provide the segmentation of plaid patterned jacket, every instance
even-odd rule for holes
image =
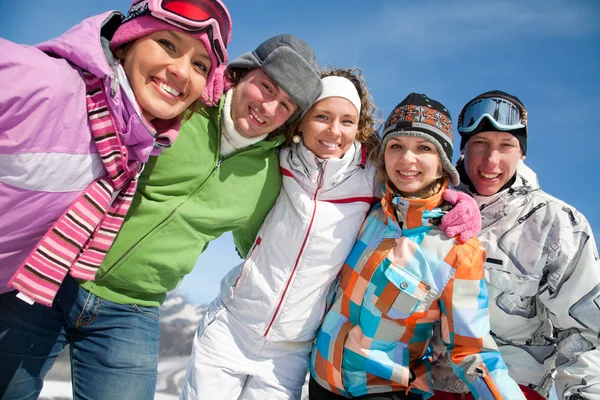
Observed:
[[[376,206],[369,213],[361,234],[340,273],[340,286],[333,306],[327,315],[317,336],[311,362],[311,374],[318,383],[333,392],[348,397],[392,391],[410,391],[430,398],[433,392],[430,369],[431,349],[429,345],[434,322],[441,320],[444,339],[455,374],[467,383],[475,398],[490,399],[524,399],[519,387],[508,375],[507,369],[489,332],[488,295],[483,279],[485,252],[475,237],[463,245],[447,237],[430,222],[444,214],[438,208],[442,201],[442,192],[428,199],[410,199],[392,198],[392,191],[387,188],[380,207]]]

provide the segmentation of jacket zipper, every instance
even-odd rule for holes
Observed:
[[[258,236],[251,250],[243,264],[240,274],[237,278],[234,284],[234,289],[232,295],[233,296],[234,296],[238,293],[241,288],[242,285],[245,281],[244,271],[245,271],[247,263],[252,257],[256,249],[260,244],[262,240],[260,236]],[[244,279],[241,278],[243,277]]]
[[[310,234],[316,213],[317,201],[316,201],[319,190],[323,187],[324,181],[324,177],[325,161],[321,163],[316,161],[319,165],[319,173],[317,177],[317,187],[313,199],[314,206],[310,222],[308,227],[301,247],[296,259],[294,266],[285,286],[284,290],[281,295],[278,303],[272,318],[263,336],[266,338],[277,316],[283,302],[292,279],[294,275]]]

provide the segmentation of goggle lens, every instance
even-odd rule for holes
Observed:
[[[459,119],[457,128],[459,132],[467,133],[475,130],[483,118],[487,117],[496,128],[502,130],[511,130],[525,127],[526,121],[523,117],[524,111],[512,102],[504,98],[498,97],[492,97],[488,98],[480,98],[467,105]]]

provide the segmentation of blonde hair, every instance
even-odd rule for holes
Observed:
[[[361,103],[361,109],[359,117],[356,140],[366,146],[368,159],[374,164],[378,155],[380,140],[377,134],[378,127],[381,123],[379,116],[380,112],[372,101],[372,98],[368,91],[365,80],[362,76],[362,72],[358,67],[345,69],[337,68],[326,69],[322,71],[321,78],[329,76],[336,76],[343,77],[351,81],[357,89]],[[300,120],[298,118],[284,133],[286,136],[286,145],[292,141],[292,137],[297,133]]]

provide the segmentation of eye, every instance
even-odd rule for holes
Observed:
[[[349,125],[354,125],[355,123],[355,121],[351,119],[345,119],[347,120],[343,120],[342,123]]]
[[[196,69],[200,71],[204,74],[208,74],[207,73],[209,69],[206,64],[200,61],[197,61],[193,63],[193,65]]]
[[[173,43],[165,39],[158,39],[158,41],[162,46],[171,51],[175,51],[176,49]]]
[[[391,149],[399,149],[403,147],[399,144],[395,143],[393,144],[392,144],[388,147]]]
[[[432,148],[430,146],[424,145],[420,145],[419,148],[420,150],[425,151],[432,151]]]
[[[287,111],[285,112],[289,112],[291,109],[291,107],[285,102],[280,102],[280,105]]]
[[[328,120],[328,117],[326,115],[322,114],[318,114],[314,116],[317,119],[326,120],[324,121]]]
[[[273,93],[273,90],[272,89],[268,84],[262,83],[262,85],[265,89],[266,90],[270,93]]]

